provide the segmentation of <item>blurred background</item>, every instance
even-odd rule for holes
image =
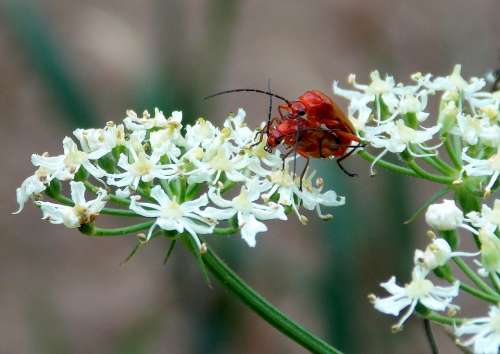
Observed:
[[[40,221],[40,212],[29,204],[21,215],[9,215],[16,209],[15,189],[33,170],[28,158],[32,152],[60,153],[62,138],[77,127],[103,126],[108,120],[121,121],[126,109],[183,110],[187,121],[202,115],[215,122],[223,121],[227,113],[243,106],[253,127],[266,118],[267,98],[248,94],[226,96],[203,102],[204,95],[228,88],[265,88],[269,77],[276,92],[291,99],[312,88],[330,93],[333,79],[347,86],[346,77],[353,71],[363,83],[372,69],[392,73],[403,82],[415,71],[448,74],[455,63],[463,63],[465,75],[480,75],[499,66],[500,2],[496,0],[353,1],[349,0],[289,1],[250,1],[69,0],[0,1],[0,103],[4,117],[0,132],[2,161],[0,276],[0,353],[13,354],[103,353],[114,354],[179,353],[301,353],[305,352],[261,320],[219,286],[208,288],[192,257],[179,247],[166,266],[161,263],[168,244],[155,241],[123,266],[122,262],[135,244],[134,238],[91,239],[71,230]],[[361,176],[349,179],[329,160],[314,161],[314,167],[327,177],[327,185],[347,197],[347,206],[333,210],[335,218],[327,223],[316,221],[304,228],[293,216],[287,223],[273,223],[269,233],[260,236],[256,249],[249,249],[239,237],[211,239],[210,243],[239,274],[280,309],[346,353],[429,353],[420,319],[410,319],[404,332],[392,336],[389,329],[394,319],[374,311],[366,297],[369,292],[384,293],[377,285],[394,274],[404,281],[409,279],[413,249],[427,242],[422,218],[410,225],[402,224],[434,190],[429,185],[380,170],[376,178],[370,178],[367,164],[355,156],[344,165]],[[442,353],[459,352],[444,332],[435,330]]]

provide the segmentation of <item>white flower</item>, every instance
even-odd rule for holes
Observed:
[[[459,342],[462,346],[473,346],[473,350],[474,354],[498,354],[500,345],[500,307],[498,306],[490,306],[488,316],[476,318],[466,321],[462,325],[455,329],[455,335],[459,337],[462,336],[470,336],[467,340]]]
[[[216,137],[220,132],[218,128],[214,126],[211,122],[206,120],[202,118],[198,118],[198,119],[194,125],[187,125],[186,128],[185,142],[187,149],[191,149],[200,146],[206,149],[212,144]]]
[[[175,164],[171,164],[163,165],[159,164],[161,156],[159,153],[153,153],[151,156],[145,153],[143,146],[136,141],[132,141],[128,146],[130,154],[132,158],[132,162],[129,162],[129,158],[125,154],[121,154],[117,165],[125,171],[125,172],[113,174],[107,174],[107,180],[108,184],[120,187],[129,186],[136,190],[140,181],[149,182],[156,178],[169,180],[178,176],[180,172]]]
[[[239,182],[244,181],[248,178],[241,171],[248,165],[249,161],[247,157],[242,155],[233,155],[230,148],[226,143],[204,153],[202,161],[194,159],[191,160],[195,166],[194,170],[187,173],[189,183],[211,182],[214,185],[220,178],[223,172],[229,180]]]
[[[335,191],[329,190],[322,194],[322,190],[324,186],[324,182],[322,178],[318,177],[313,186],[312,180],[314,173],[309,176],[304,178],[302,191],[298,191],[297,194],[302,201],[303,207],[308,210],[315,210],[321,219],[327,220],[332,218],[332,214],[323,214],[321,210],[321,205],[330,207],[337,206],[345,205],[345,197],[337,195]]]
[[[407,126],[401,118],[394,121],[390,121],[374,127],[366,127],[365,130],[364,140],[368,142],[373,146],[377,148],[385,148],[376,158],[372,163],[371,168],[371,175],[375,174],[373,168],[380,158],[382,158],[387,152],[400,153],[406,150],[414,157],[433,156],[438,152],[431,152],[423,154],[418,154],[412,151],[411,145],[415,145],[426,151],[431,151],[440,146],[440,144],[432,147],[428,147],[422,144],[432,139],[434,135],[441,129],[439,124],[433,127],[420,131]]]
[[[408,127],[402,119],[399,119],[394,122],[389,122],[380,126],[389,137],[377,135],[371,142],[374,147],[380,148],[384,148],[393,153],[400,153],[407,149],[410,144],[414,144],[419,146],[424,149],[428,150],[429,149],[421,144],[431,139],[439,131],[440,127],[439,125],[420,131]],[[419,156],[408,149],[411,154],[418,157]]]
[[[484,79],[480,78],[471,78],[468,83],[461,75],[461,65],[456,64],[454,67],[453,72],[449,75],[445,77],[437,77],[430,85],[432,89],[437,90],[455,91],[461,93],[467,101],[471,101],[475,93],[480,90],[484,87],[486,83]]]
[[[179,134],[178,129],[169,127],[167,127],[150,133],[150,142],[153,153],[159,156],[165,155],[172,161],[177,161],[181,154],[181,150],[176,144],[179,140],[179,136],[176,135]]]
[[[108,122],[104,129],[76,129],[73,133],[78,140],[83,151],[87,153],[94,153],[98,156],[103,156],[112,150],[114,147],[125,144],[125,132],[123,124],[116,125],[112,122]]]
[[[39,155],[35,154],[32,155],[32,162],[34,166],[42,167],[50,173],[52,177],[54,177],[60,180],[71,180],[82,165],[85,168],[87,172],[96,178],[104,177],[105,171],[91,163],[91,160],[97,160],[105,154],[100,150],[89,153],[79,150],[75,142],[70,137],[64,137],[63,144],[64,154],[56,156]]]
[[[283,206],[272,202],[266,204],[268,205],[259,204],[255,202],[260,196],[261,190],[256,187],[250,188],[243,186],[239,194],[230,201],[221,197],[219,190],[211,187],[208,194],[210,198],[215,205],[224,209],[219,209],[208,207],[205,211],[207,215],[219,220],[226,220],[237,214],[238,224],[241,230],[242,237],[250,247],[255,247],[256,243],[256,233],[267,231],[267,226],[258,220],[267,220],[274,219],[287,220]]]
[[[157,226],[164,230],[174,230],[180,233],[187,231],[193,238],[200,247],[201,244],[197,234],[208,234],[212,233],[215,225],[215,220],[206,217],[204,213],[200,208],[208,204],[208,199],[205,193],[196,199],[180,203],[174,199],[170,199],[160,186],[157,185],[151,189],[151,197],[155,199],[158,204],[146,202],[139,202],[134,198],[131,199],[130,209],[140,215],[150,218],[156,218],[155,222],[148,232],[147,239],[151,238],[153,230]]]
[[[143,116],[139,118],[133,110],[129,110],[126,112],[127,116],[124,120],[125,125],[127,129],[134,131],[142,131],[149,130],[155,128],[164,128],[170,125],[177,126],[181,126],[182,116],[182,112],[178,111],[172,112],[172,116],[167,120],[164,115],[162,111],[155,107],[155,115],[152,119],[147,111],[143,111]]]
[[[465,147],[462,152],[462,160],[467,163],[463,167],[463,171],[467,173],[467,175],[472,176],[491,176],[490,180],[485,188],[485,193],[488,194],[491,192],[491,189],[498,178],[500,174],[500,155],[498,151],[487,159],[476,159],[466,154],[469,148]]]
[[[255,133],[247,126],[245,122],[246,112],[240,107],[236,115],[229,115],[229,116],[224,123],[224,127],[230,130],[232,140],[235,142],[238,148],[242,148],[252,143],[255,136]]]
[[[436,286],[429,280],[425,278],[427,272],[416,266],[412,274],[412,281],[403,287],[397,285],[395,277],[391,277],[387,282],[379,284],[392,295],[385,298],[380,298],[373,296],[370,297],[376,309],[384,313],[398,316],[402,309],[408,307],[408,309],[393,328],[395,330],[400,330],[403,324],[410,316],[414,311],[417,304],[420,303],[431,310],[438,311],[443,311],[447,308],[452,307],[451,303],[454,297],[458,296],[459,286],[458,280],[452,286],[446,287]]]
[[[44,191],[52,179],[52,177],[49,172],[45,168],[41,167],[33,174],[35,175],[30,176],[24,180],[20,187],[16,189],[16,197],[19,208],[14,214],[21,212],[27,200],[34,194],[40,193]]]
[[[43,214],[42,218],[54,224],[63,224],[69,228],[76,228],[82,226],[80,225],[93,222],[100,211],[105,207],[107,193],[104,189],[99,189],[96,199],[88,201],[85,200],[85,187],[83,183],[71,181],[70,183],[71,191],[71,198],[74,202],[74,206],[67,206],[49,202],[37,201],[36,204],[41,207]]]
[[[425,251],[419,250],[417,249],[415,252],[414,259],[415,265],[422,266],[426,271],[430,271],[438,267],[445,265],[452,257],[467,256],[476,256],[480,253],[453,252],[447,241],[441,238],[436,238],[426,247]]]
[[[487,229],[490,232],[495,232],[500,226],[500,200],[495,198],[494,204],[492,209],[487,204],[483,204],[481,208],[481,212],[472,211],[467,214],[467,219],[474,227]]]
[[[349,75],[349,81],[354,87],[363,92],[341,89],[339,88],[337,82],[334,82],[333,89],[335,94],[342,96],[352,101],[362,100],[365,102],[375,102],[376,118],[377,122],[381,122],[382,118],[381,112],[382,108],[382,104],[380,99],[382,99],[384,104],[388,107],[390,113],[393,113],[398,102],[398,99],[395,93],[399,91],[395,84],[394,78],[391,76],[386,76],[384,80],[382,80],[378,71],[374,71],[370,73],[371,82],[370,85],[364,85],[356,83],[356,78],[354,74]]]
[[[430,205],[427,210],[425,215],[425,219],[428,225],[432,228],[436,230],[442,231],[453,230],[463,225],[464,223],[464,216],[462,211],[458,208],[453,200],[444,199],[442,203],[438,203]]]
[[[457,117],[458,128],[456,134],[460,135],[465,143],[469,145],[475,145],[479,142],[479,137],[483,129],[484,124],[482,120],[477,118],[470,115],[466,115],[460,112]]]

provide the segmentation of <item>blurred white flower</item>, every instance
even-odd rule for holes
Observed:
[[[316,178],[314,186],[312,182],[314,172],[308,176],[304,177],[302,191],[298,191],[297,194],[302,201],[303,207],[308,210],[315,210],[320,218],[324,220],[332,219],[330,218],[334,217],[330,214],[323,214],[321,210],[322,205],[327,207],[340,206],[345,204],[345,197],[336,195],[338,194],[334,190],[329,190],[323,193],[322,192],[325,183],[321,177]]]
[[[456,64],[451,74],[445,77],[436,77],[432,83],[430,84],[430,88],[435,90],[446,91],[454,91],[458,92],[463,95],[464,99],[470,102],[474,98],[474,94],[478,91],[482,89],[486,84],[485,79],[472,77],[469,82],[464,79],[461,75],[461,65]]]
[[[441,203],[437,203],[429,205],[425,215],[425,219],[428,225],[432,228],[436,230],[442,231],[453,230],[464,225],[464,216],[462,211],[458,208],[453,200],[444,199]]]
[[[452,300],[458,295],[459,289],[459,282],[457,281],[451,286],[447,287],[435,286],[430,280],[426,279],[427,272],[423,270],[419,267],[415,267],[412,276],[412,281],[403,287],[397,285],[395,277],[391,277],[387,282],[379,284],[392,295],[385,298],[379,298],[375,296],[370,296],[370,300],[373,302],[375,309],[384,313],[398,316],[402,309],[409,307],[397,323],[392,329],[396,331],[401,329],[404,322],[410,317],[418,303],[420,303],[429,309],[435,311],[443,311],[451,306]]]
[[[436,268],[444,265],[453,257],[459,257],[463,256],[467,257],[472,256],[476,256],[480,254],[480,252],[475,253],[457,252],[453,252],[447,241],[441,238],[436,238],[428,245],[424,251],[418,249],[415,251],[414,258],[415,265],[423,267],[425,271],[430,271]]]
[[[500,345],[500,307],[498,306],[490,306],[488,316],[476,318],[467,321],[455,329],[455,335],[458,337],[465,336],[469,336],[469,338],[459,343],[460,345],[467,346],[472,346],[474,354],[498,354]]]
[[[469,147],[465,147],[462,152],[462,160],[466,163],[463,167],[463,172],[465,172],[470,176],[491,176],[490,180],[485,188],[485,193],[488,194],[490,193],[491,189],[498,178],[500,174],[500,155],[498,151],[487,159],[477,159],[472,157],[467,154],[468,148]]]
[[[495,232],[500,226],[500,199],[495,199],[492,209],[487,204],[482,204],[481,212],[474,211],[467,213],[467,221],[471,223],[474,227],[479,228],[483,228],[491,232]]]
[[[93,222],[96,217],[104,207],[106,203],[107,192],[101,188],[98,192],[96,199],[88,201],[85,200],[85,187],[83,183],[71,181],[70,183],[71,191],[71,198],[74,202],[74,206],[69,206],[48,202],[39,201],[35,202],[39,207],[40,205],[43,214],[42,218],[54,224],[63,224],[69,228],[76,228],[82,226],[80,225]]]

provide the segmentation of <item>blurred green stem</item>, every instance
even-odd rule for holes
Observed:
[[[472,282],[480,289],[486,293],[492,296],[496,297],[496,292],[487,285],[461,258],[457,257],[452,258],[455,263],[465,275],[467,275]],[[499,298],[497,301],[500,300]]]
[[[209,249],[202,255],[202,260],[209,271],[219,280],[221,284],[235,295],[259,316],[282,333],[312,353],[335,353],[340,354],[341,352],[331,346],[305,329],[301,326],[294,322],[272,305],[234,273],[214,252]]]

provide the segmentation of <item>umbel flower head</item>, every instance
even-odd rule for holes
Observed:
[[[256,246],[256,236],[268,229],[265,222],[272,219],[287,220],[287,213],[293,210],[302,223],[306,219],[300,209],[315,210],[321,218],[329,218],[321,212],[321,207],[342,206],[346,201],[332,190],[323,192],[324,182],[314,187],[310,181],[315,172],[308,171],[302,191],[299,179],[290,168],[291,158],[282,161],[279,151],[267,152],[264,148],[266,141],[255,144],[257,132],[249,128],[245,122],[246,112],[242,109],[226,118],[222,130],[201,117],[193,124],[182,125],[182,112],[176,111],[168,118],[157,108],[153,116],[146,111],[140,116],[129,110],[122,124],[109,123],[102,129],[77,129],[74,133],[79,145],[69,136],[63,139],[63,154],[52,156],[48,154],[32,155],[32,163],[38,168],[33,175],[27,178],[17,190],[18,212],[22,210],[27,200],[34,197],[36,206],[41,208],[45,220],[89,233],[101,233],[112,232],[95,226],[94,222],[100,213],[145,218],[148,222],[119,229],[121,233],[141,231],[141,226],[146,232],[146,240],[159,236],[177,237],[173,234],[189,236],[201,250],[202,238],[209,234],[228,234],[240,232],[244,241],[251,247]],[[61,192],[60,184],[69,180],[71,191],[69,198]],[[95,199],[85,201],[84,192],[95,194]],[[227,194],[232,189],[239,192]],[[48,196],[54,201],[44,201]]]

